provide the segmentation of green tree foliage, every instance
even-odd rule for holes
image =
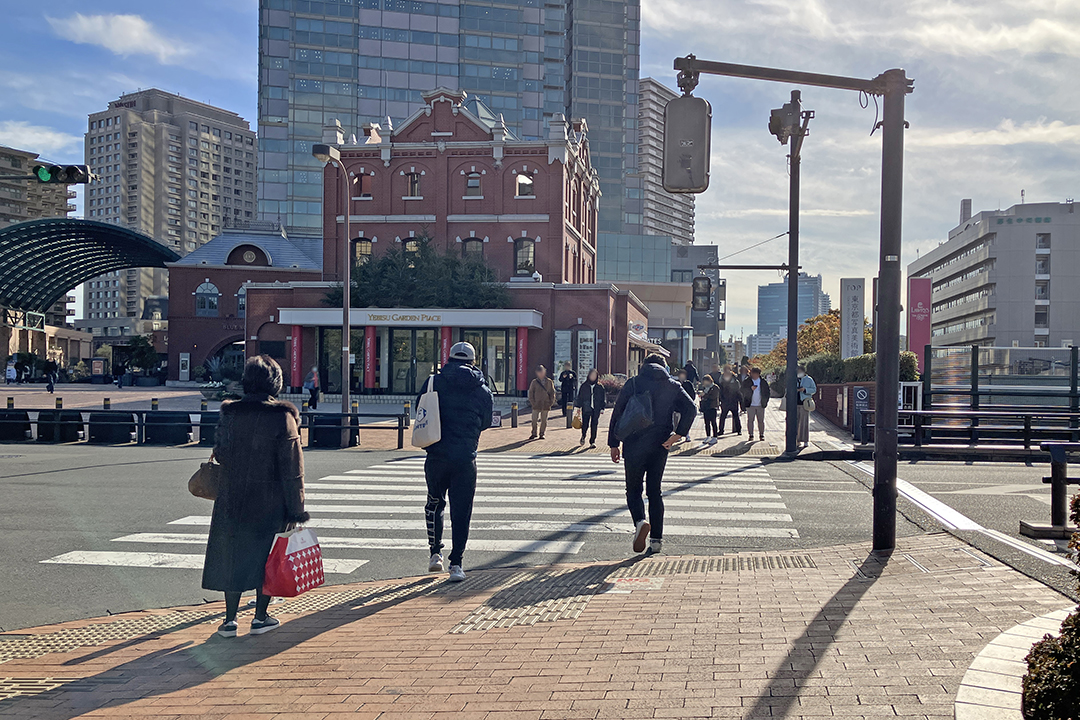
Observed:
[[[408,250],[404,247],[391,247],[388,251],[352,268],[351,307],[391,307],[485,309],[508,307],[510,300],[505,284],[499,282],[495,270],[482,259],[465,259],[454,253],[439,253],[425,234],[416,239],[415,250]],[[323,302],[328,306],[337,307],[341,305],[342,292],[340,287],[329,290]]]
[[[130,351],[130,363],[133,367],[148,372],[155,370],[159,367],[161,361],[158,353],[154,347],[151,336],[134,336],[129,343]]]
[[[873,382],[876,377],[876,354],[870,353],[842,360],[838,353],[820,353],[802,360],[806,366],[808,374],[819,384],[862,382]],[[917,357],[914,352],[906,351],[900,354],[900,367],[899,378],[901,382],[911,382],[920,380],[917,368]],[[779,369],[770,367],[771,371],[784,370],[782,365]]]
[[[832,310],[827,313],[809,319],[797,328],[798,358],[801,362],[817,356],[828,355],[840,355],[840,310]],[[786,366],[787,340],[783,340],[769,353],[752,359],[750,364],[755,364],[768,371],[778,371]],[[871,353],[873,348],[872,328],[864,317],[863,339],[864,353]]]

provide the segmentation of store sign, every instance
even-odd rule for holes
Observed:
[[[374,327],[370,326],[365,328],[364,343],[364,388],[375,388],[375,367],[376,331]]]
[[[569,330],[556,330],[554,334],[554,364],[553,373],[558,374],[565,363],[569,361],[572,365],[574,360],[572,345],[573,331]]]
[[[528,328],[520,327],[517,330],[517,349],[516,366],[517,388],[519,391],[528,389],[529,377],[527,366],[528,360]]]
[[[442,314],[406,313],[393,313],[383,314],[367,313],[368,322],[420,323],[429,324],[438,324],[442,322]]]
[[[127,108],[134,108],[136,105],[136,101],[133,100],[129,101],[114,101],[110,103],[110,109]]]
[[[932,329],[931,319],[932,315],[932,280],[928,278],[908,278],[908,316],[907,320],[908,348],[917,354],[919,372],[923,372],[925,357],[925,347],[931,343]]]
[[[865,278],[846,278],[841,280],[840,337],[840,352],[843,359],[858,356],[864,354],[865,288]]]
[[[105,375],[105,363],[104,359],[98,358],[93,358],[91,364],[91,371],[92,375]]]
[[[290,386],[299,388],[303,383],[302,354],[302,337],[303,327],[294,324],[291,328],[290,376]]]
[[[596,330],[579,330],[577,333],[577,361],[576,365],[579,376],[587,373],[596,366]]]

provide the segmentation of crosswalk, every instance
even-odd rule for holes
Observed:
[[[622,465],[614,465],[606,455],[534,456],[508,453],[479,456],[478,481],[468,547],[469,553],[500,553],[510,562],[524,554],[536,554],[540,562],[579,554],[588,543],[628,540],[632,524],[626,507]],[[309,480],[306,484],[306,506],[313,519],[307,524],[319,534],[327,574],[349,575],[384,551],[427,550],[423,508],[426,496],[422,457],[410,457]],[[800,536],[770,473],[757,459],[710,456],[688,458],[670,457],[664,477],[665,538],[729,538],[796,539]],[[179,517],[157,532],[139,532],[114,538],[118,550],[75,550],[41,561],[48,564],[201,569],[210,514]],[[450,518],[447,512],[444,542],[449,546]]]

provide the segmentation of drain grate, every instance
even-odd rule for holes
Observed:
[[[775,570],[808,569],[816,567],[812,557],[806,554],[738,554],[707,558],[700,558],[669,560],[646,560],[624,568],[620,568],[610,575],[615,578],[630,577],[642,577],[711,572],[753,572]]]

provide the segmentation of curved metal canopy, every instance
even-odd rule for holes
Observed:
[[[146,267],[165,267],[165,263],[181,259],[177,253],[146,235],[114,225],[90,220],[53,218],[27,221],[0,229],[0,305],[27,311],[44,312],[77,285],[108,272],[129,268]]]

